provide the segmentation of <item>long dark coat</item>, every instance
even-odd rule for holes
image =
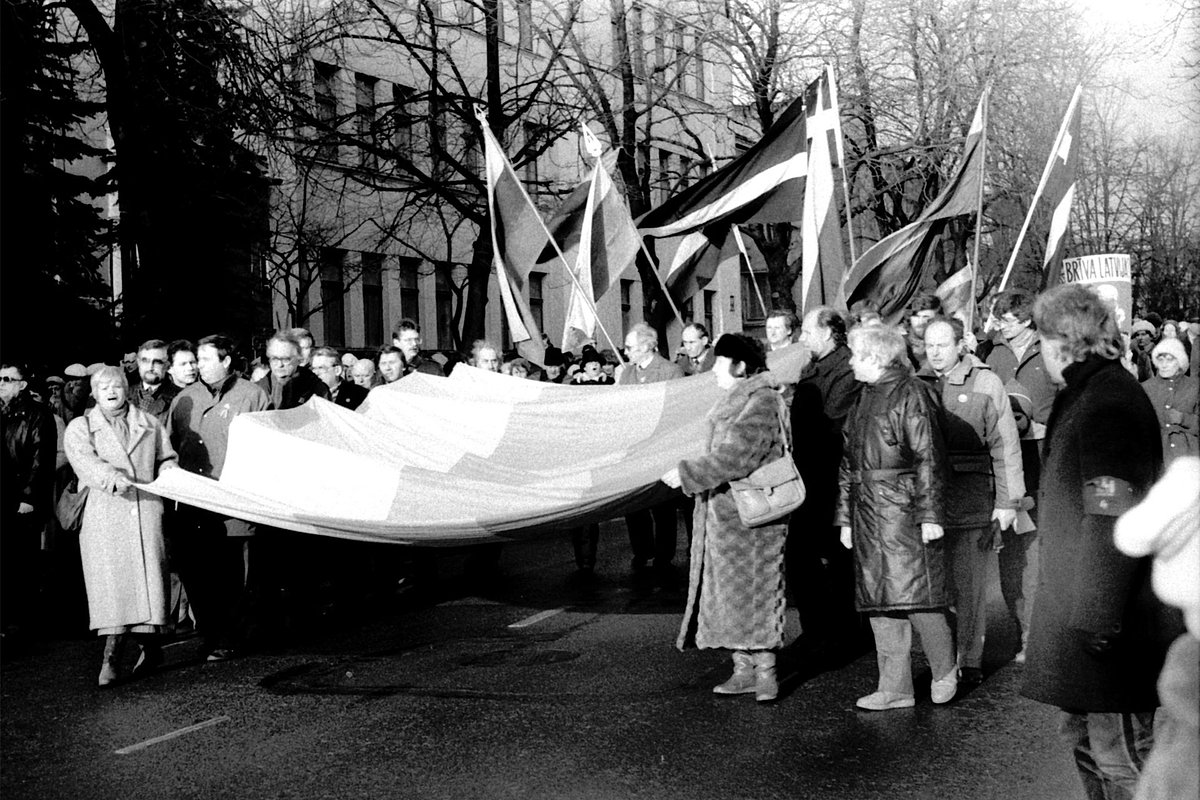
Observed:
[[[774,649],[782,646],[785,608],[783,552],[787,529],[786,522],[752,528],[743,527],[727,482],[745,477],[759,467],[784,455],[781,417],[788,412],[773,374],[761,373],[739,382],[713,406],[708,415],[710,433],[706,456],[679,463],[683,493],[695,497],[688,600],[677,643],[680,650],[691,643],[700,648],[726,648],[742,650]]]
[[[943,497],[948,465],[941,400],[934,390],[903,367],[889,367],[877,383],[865,385],[844,426],[845,447],[839,477],[838,525],[851,525],[856,575],[856,607],[863,612],[900,611],[936,608],[947,605],[943,541],[939,539],[927,544],[922,541],[921,523],[944,524]]]
[[[1065,386],[1054,403],[1043,451],[1043,470],[1039,496],[1041,544],[1041,570],[1032,619],[1022,693],[1032,699],[1077,712],[1149,712],[1158,706],[1155,685],[1169,643],[1180,630],[1178,617],[1155,598],[1150,585],[1151,558],[1132,558],[1121,553],[1112,541],[1116,518],[1141,499],[1157,477],[1161,466],[1161,441],[1153,408],[1138,383],[1119,363],[1094,356],[1064,369]],[[1100,635],[1117,642],[1107,654],[1094,655],[1087,646]]]

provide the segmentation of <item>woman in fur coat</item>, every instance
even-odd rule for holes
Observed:
[[[775,668],[775,651],[782,646],[785,607],[783,557],[788,521],[748,529],[741,523],[728,481],[741,479],[784,454],[784,432],[787,410],[776,379],[767,370],[761,343],[739,334],[725,334],[716,342],[713,372],[725,394],[708,413],[710,432],[706,456],[685,460],[662,477],[663,482],[695,498],[688,599],[677,644],[680,649],[692,644],[700,648],[721,648],[733,650],[734,673],[730,679],[714,688],[716,694],[755,694],[757,701],[775,700],[778,690]]]

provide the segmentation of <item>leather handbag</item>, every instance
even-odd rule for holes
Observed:
[[[790,423],[782,398],[780,398],[779,418],[783,439],[784,452],[782,456],[760,467],[745,478],[728,482],[742,523],[747,527],[757,527],[775,522],[786,517],[804,502],[806,492],[804,483],[796,467],[792,454]]]
[[[85,485],[80,487],[78,477],[73,477],[71,481],[63,488],[55,504],[55,515],[60,527],[63,531],[78,533],[81,529],[84,509],[89,491],[89,487]],[[90,423],[85,413],[84,417],[88,430],[89,438],[93,435]]]
[[[55,512],[60,527],[65,531],[78,533],[81,529],[83,514],[89,490],[88,486],[79,487],[77,479],[73,479],[62,491],[56,503]]]

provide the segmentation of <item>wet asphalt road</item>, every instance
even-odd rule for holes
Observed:
[[[1015,636],[993,584],[985,683],[947,706],[934,708],[919,688],[917,708],[871,714],[854,710],[854,699],[873,690],[876,675],[873,653],[820,673],[794,647],[781,655],[782,697],[773,705],[756,704],[751,696],[715,697],[710,688],[729,672],[725,652],[677,652],[673,646],[684,596],[672,591],[637,592],[627,583],[627,542],[620,524],[604,531],[598,580],[590,586],[574,583],[570,543],[565,537],[506,545],[499,579],[482,589],[461,577],[462,553],[439,556],[440,583],[430,592],[401,594],[355,619],[292,637],[271,649],[225,663],[202,663],[195,638],[168,647],[166,669],[146,678],[100,691],[94,686],[102,647],[95,638],[43,641],[5,663],[0,675],[0,796],[16,798],[421,798],[919,798],[1049,800],[1082,798],[1069,754],[1055,736],[1055,711],[1017,696],[1021,668],[1009,663]],[[918,658],[917,682],[929,679]]]

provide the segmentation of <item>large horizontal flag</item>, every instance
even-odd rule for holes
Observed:
[[[845,271],[845,264],[840,221],[835,196],[833,157],[840,151],[841,129],[832,69],[827,66],[820,77],[807,88],[805,95],[808,142],[808,163],[801,226],[802,248],[802,294],[804,311],[823,305],[842,305],[841,286]]]
[[[526,296],[529,275],[538,254],[548,239],[544,224],[491,130],[485,118],[481,112],[478,117],[483,134],[489,214],[493,249],[493,259],[510,336],[521,355],[538,364],[544,363],[545,350],[540,331],[532,315]]]
[[[848,306],[865,299],[876,304],[882,317],[890,321],[899,317],[924,280],[930,251],[950,222],[956,217],[977,212],[984,171],[985,125],[988,92],[985,88],[967,135],[962,159],[946,186],[915,221],[884,238],[860,256],[846,276],[844,294]]]
[[[1077,85],[1061,126],[1000,284],[1001,290],[1006,286],[1019,253],[1026,233],[1035,216],[1050,216],[1049,227],[1042,266],[1045,283],[1051,285],[1059,282],[1066,234],[1075,191],[1079,152],[1081,121],[1080,109],[1081,85]]]
[[[723,167],[713,172],[644,214],[637,222],[639,232],[646,237],[678,237],[716,227],[727,227],[732,224],[793,222],[799,219],[807,162],[804,106],[803,99],[799,98],[787,107],[758,143]]]

